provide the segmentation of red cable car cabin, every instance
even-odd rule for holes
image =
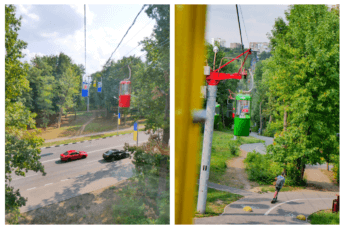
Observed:
[[[120,84],[120,90],[119,103],[119,107],[123,107],[126,108],[130,107],[131,86],[131,82],[129,81],[121,81]]]

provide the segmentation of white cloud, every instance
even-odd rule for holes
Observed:
[[[93,21],[94,17],[95,16],[93,12],[91,12],[88,5],[86,5],[86,21],[87,25],[91,25]],[[84,17],[84,5],[79,4],[77,5],[70,5],[73,10],[75,10],[76,13],[83,17]]]
[[[39,52],[30,52],[30,50],[29,49],[25,49],[22,51],[25,56],[23,59],[23,62],[26,61],[30,63],[30,60],[36,56],[36,55],[39,56],[44,56],[44,54]]]
[[[27,17],[35,21],[39,21],[39,17],[38,15],[33,13],[29,13],[29,10],[33,7],[30,5],[23,5],[19,4],[21,5],[16,5],[17,7],[17,12],[18,14],[23,16],[23,21],[22,19],[23,24],[28,24],[29,22],[26,17]]]
[[[58,33],[59,32],[48,33],[42,32],[40,35],[43,37],[49,38],[53,38],[57,37]]]

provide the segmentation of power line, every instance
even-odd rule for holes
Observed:
[[[140,32],[148,25],[153,21],[155,20],[153,19],[151,20],[140,30],[129,40],[123,45],[125,45],[129,43],[129,41],[130,41]]]
[[[108,64],[112,56],[116,51],[122,42],[123,40],[126,36],[128,32],[135,23],[135,22],[137,18],[140,14],[146,5],[145,3],[135,18],[131,25],[128,29],[125,34],[122,38],[120,42],[109,58],[106,63],[105,66]]]

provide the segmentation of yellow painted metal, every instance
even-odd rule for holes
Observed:
[[[137,141],[138,131],[134,131],[133,134],[133,140],[136,141]]]
[[[199,159],[200,141],[200,125],[192,123],[192,113],[193,109],[202,109],[201,88],[205,81],[205,77],[203,74],[203,68],[205,57],[204,40],[206,13],[206,5],[175,5],[175,224],[192,224],[195,208],[195,196],[197,180],[196,176],[198,168],[196,166]]]
[[[120,117],[118,120],[118,125],[120,125],[121,121],[120,122]]]

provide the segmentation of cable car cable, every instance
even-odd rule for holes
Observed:
[[[126,36],[128,32],[132,27],[135,24],[136,20],[145,7],[146,5],[145,3],[137,15],[128,29],[124,35],[116,48],[111,55],[107,61],[104,66],[106,66],[109,62],[112,56],[116,51],[122,42],[123,40]]]
[[[240,22],[238,10],[238,6],[236,3],[236,9],[238,21],[240,35],[241,39],[242,51],[244,53],[243,44],[241,31]],[[244,59],[244,54],[243,56]]]
[[[248,36],[246,30],[245,23],[243,17],[243,13],[240,5],[241,16],[242,14],[242,19],[244,26],[247,39],[248,42],[248,46],[250,49],[249,45],[249,41]]]

